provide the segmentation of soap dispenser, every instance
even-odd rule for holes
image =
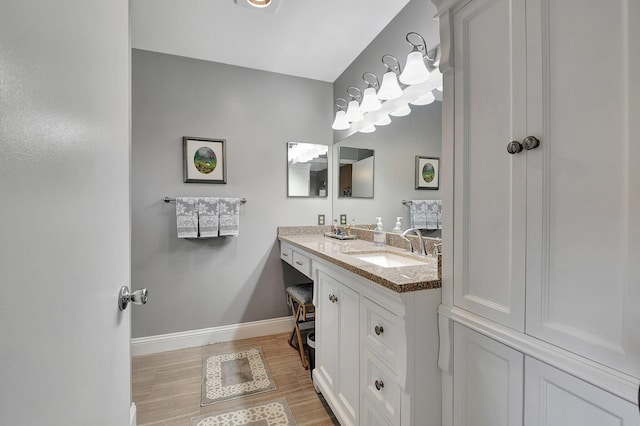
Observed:
[[[376,217],[377,222],[378,220],[376,228],[374,230],[374,245],[379,247],[385,245],[385,234],[383,229],[383,225],[381,219],[381,217]]]
[[[393,232],[398,232],[399,234],[402,230],[401,229],[401,223],[402,217],[397,217],[397,219],[394,229],[393,227]]]

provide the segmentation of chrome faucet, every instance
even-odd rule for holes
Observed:
[[[414,251],[410,241],[410,240],[405,236],[411,232],[413,232],[417,235],[419,244],[419,249],[418,251],[420,255],[424,255],[425,253],[423,240],[422,235],[419,229],[417,228],[410,228],[406,230],[399,236],[409,243],[408,247],[411,246],[411,251]]]

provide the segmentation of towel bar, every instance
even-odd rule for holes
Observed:
[[[175,198],[165,197],[164,196],[163,201],[166,203],[175,202],[176,200]],[[245,198],[241,198],[240,201],[241,204],[245,204],[247,201],[247,199]]]

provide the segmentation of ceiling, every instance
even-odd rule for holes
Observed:
[[[217,62],[329,82],[333,83],[358,55],[386,26],[410,0],[280,0],[276,13],[267,13],[260,9],[240,7],[232,0],[131,0],[131,35],[134,48]]]

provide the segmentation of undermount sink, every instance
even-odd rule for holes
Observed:
[[[426,262],[413,258],[411,258],[388,252],[378,252],[376,253],[360,254],[354,255],[356,258],[375,265],[385,268],[424,265]]]

